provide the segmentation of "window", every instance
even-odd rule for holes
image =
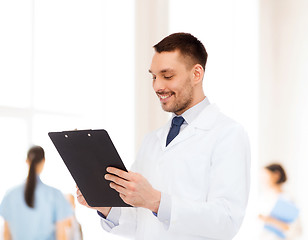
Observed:
[[[134,149],[134,1],[130,0],[110,1],[86,0],[80,1],[66,0],[46,1],[48,0],[32,1],[17,0],[13,1],[0,1],[0,29],[1,33],[0,44],[0,132],[1,155],[0,164],[0,200],[4,195],[5,191],[13,186],[22,182],[27,175],[26,154],[29,147],[33,144],[41,145],[46,150],[46,165],[41,177],[44,182],[59,189],[65,193],[75,193],[75,184],[47,135],[51,131],[57,131],[77,129],[107,129],[126,165],[130,167],[135,155]],[[77,216],[83,226],[84,234],[86,239],[92,239],[108,234],[101,230],[97,216],[77,204]]]

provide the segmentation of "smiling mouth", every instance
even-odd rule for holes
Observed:
[[[161,101],[164,101],[170,98],[173,94],[174,93],[157,93],[157,95]]]

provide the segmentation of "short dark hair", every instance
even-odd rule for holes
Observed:
[[[205,67],[207,60],[208,55],[204,46],[197,38],[192,35],[188,33],[184,33],[180,32],[181,33],[175,33],[168,36],[155,45],[153,46],[156,52],[160,53],[163,52],[171,52],[177,50],[179,50],[181,54],[185,57],[189,57],[193,65],[198,64],[200,64],[205,70]]]
[[[285,171],[283,167],[279,164],[269,164],[271,165],[267,165],[265,168],[270,171],[274,173],[279,173],[280,177],[279,178],[276,182],[276,184],[281,184],[287,181],[287,176]]]

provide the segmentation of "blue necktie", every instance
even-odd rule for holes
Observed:
[[[170,129],[167,137],[166,145],[167,147],[169,143],[179,134],[181,125],[183,124],[184,120],[185,119],[181,116],[179,117],[174,117],[172,120],[172,125]]]

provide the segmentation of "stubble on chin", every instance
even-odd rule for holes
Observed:
[[[161,104],[162,109],[166,112],[171,112],[173,111],[169,109],[171,108],[168,108],[166,104],[162,103]]]
[[[166,112],[169,112],[177,114],[178,112],[182,112],[183,110],[187,109],[190,104],[191,104],[192,100],[191,96],[186,102],[182,103],[175,103],[174,106],[172,106],[168,107],[167,104],[162,103],[161,105],[162,109]]]
[[[178,116],[178,113],[182,112],[187,110],[192,101],[192,98],[188,99],[185,103],[180,104],[176,106],[175,107],[172,112],[176,113]]]

